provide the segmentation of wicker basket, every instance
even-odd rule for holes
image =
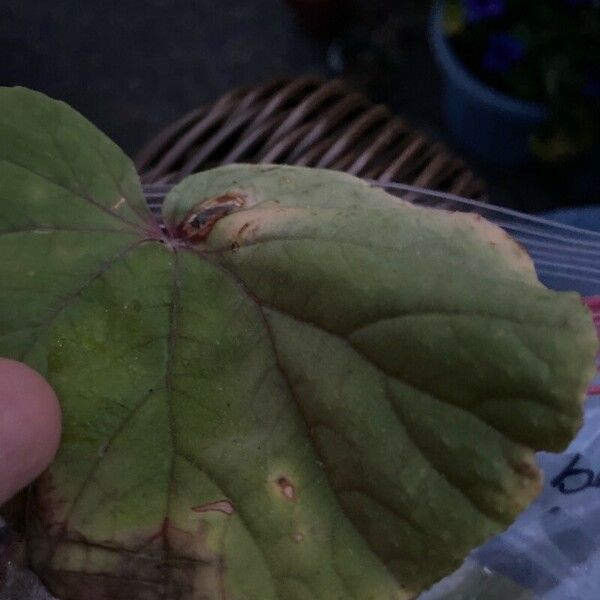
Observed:
[[[336,169],[384,183],[394,181],[480,199],[483,194],[483,186],[462,160],[449,154],[442,144],[432,142],[415,130],[404,120],[393,115],[387,107],[375,104],[340,80],[324,80],[313,76],[292,80],[278,80],[258,87],[238,89],[227,94],[213,104],[196,109],[164,129],[140,151],[135,160],[144,184],[166,184],[175,182],[192,173],[229,163],[277,163]]]

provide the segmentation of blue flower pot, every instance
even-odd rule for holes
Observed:
[[[462,65],[447,40],[443,26],[443,1],[437,1],[431,14],[430,27],[430,42],[434,55],[443,75],[444,91],[444,111],[448,130],[462,148],[482,161],[504,166],[518,166],[531,159],[530,144],[531,137],[549,117],[549,111],[542,105],[525,102],[497,91],[481,82]]]

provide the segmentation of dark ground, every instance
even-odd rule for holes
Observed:
[[[326,59],[330,40],[314,39],[299,26],[283,0],[118,0],[24,0],[0,0],[0,85],[27,85],[69,102],[132,154],[160,128],[187,111],[239,85],[257,83],[282,75],[332,74]],[[359,40],[367,36],[387,53],[390,40],[394,40],[393,66],[386,68],[378,57],[361,66],[347,68],[350,75],[368,72],[376,77],[362,84],[374,99],[386,102],[435,138],[444,138],[439,79],[431,58],[426,40],[426,25],[429,3],[406,0],[373,0],[363,2],[360,17],[354,21]],[[494,202],[532,211],[578,203],[577,194],[567,190],[561,181],[532,172],[497,172],[472,160],[476,170],[486,179]]]

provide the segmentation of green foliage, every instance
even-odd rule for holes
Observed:
[[[354,178],[334,172],[276,166],[232,166],[189,177],[169,194],[164,207],[165,233],[149,213],[133,165],[112,142],[66,105],[24,89],[0,89],[0,354],[29,362],[47,377],[57,392],[64,412],[64,435],[56,461],[36,484],[27,526],[28,555],[35,570],[58,598],[106,600],[400,600],[409,598],[456,568],[471,549],[507,526],[538,492],[541,483],[533,452],[563,449],[581,424],[581,401],[595,365],[595,327],[577,295],[549,292],[538,282],[529,257],[500,230],[476,217],[416,208]]]

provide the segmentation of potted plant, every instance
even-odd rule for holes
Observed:
[[[600,1],[593,0],[437,0],[432,15],[430,33],[433,51],[443,74],[445,112],[448,128],[459,144],[483,160],[497,164],[516,165],[528,161],[532,156],[547,162],[564,162],[591,152],[598,142],[600,119]]]

